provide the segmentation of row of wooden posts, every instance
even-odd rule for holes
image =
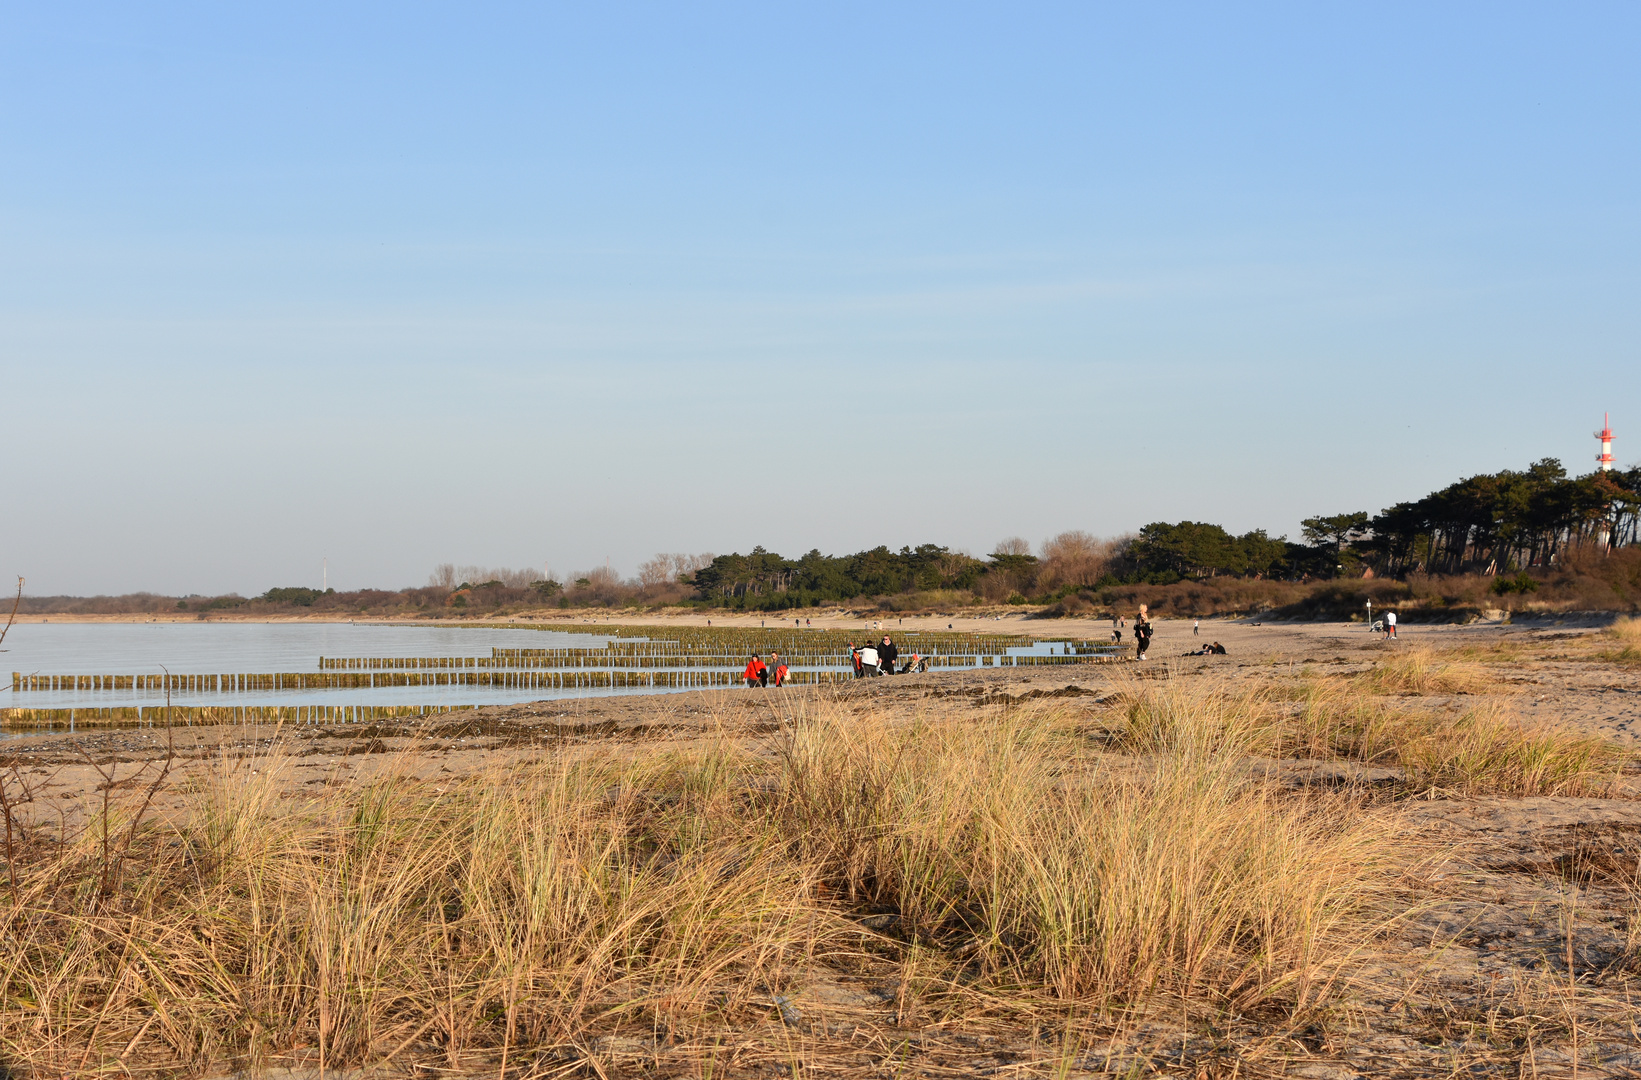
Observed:
[[[689,657],[659,658],[611,657],[581,666],[447,669],[433,665],[411,670],[337,670],[342,664],[323,664],[328,670],[313,672],[146,675],[50,675],[13,673],[11,689],[18,692],[78,691],[120,691],[223,693],[294,690],[443,686],[479,686],[553,689],[589,686],[686,686],[731,684],[740,678],[739,657]],[[1109,661],[1111,656],[1054,655],[1050,656],[929,657],[930,667],[1030,667],[1076,665]],[[819,682],[853,675],[847,664],[830,657],[825,667],[807,667],[792,657],[792,682]]]
[[[514,655],[495,657],[320,657],[319,669],[341,671],[492,669],[666,668],[679,667],[722,667],[743,665],[749,654],[720,653],[622,654],[591,653],[563,655]],[[1021,656],[969,653],[921,654],[935,666],[958,667],[1079,663],[1109,657],[1119,650],[1104,648],[1093,648],[1060,654]],[[850,666],[849,653],[781,652],[782,659],[791,667]],[[912,651],[901,650],[902,660],[911,658]]]
[[[12,729],[76,730],[80,728],[194,726],[276,723],[281,724],[316,724],[361,723],[423,716],[480,707],[472,704],[382,706],[364,705],[151,706],[88,708],[0,708],[0,726]]]
[[[858,629],[784,627],[780,618],[773,618],[767,627],[731,626],[727,627],[618,625],[612,624],[523,626],[511,623],[478,625],[517,630],[527,629],[609,638],[608,648],[613,650],[631,646],[653,650],[658,647],[740,654],[813,650],[846,651],[848,643],[865,644],[888,634],[903,651],[985,653],[996,653],[1041,642],[1070,641],[1063,638],[1035,638],[1028,635],[896,628],[891,622],[879,627]]]

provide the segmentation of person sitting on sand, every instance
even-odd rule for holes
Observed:
[[[1227,650],[1223,645],[1216,641],[1207,648],[1211,653],[1219,655],[1227,655]]]
[[[764,663],[756,653],[751,655],[744,671],[744,677],[748,688],[763,686],[766,671]]]

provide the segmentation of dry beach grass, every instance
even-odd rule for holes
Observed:
[[[19,810],[0,900],[0,1058],[15,1075],[203,1074],[272,1065],[505,1075],[945,1074],[988,1069],[1031,1076],[1169,1071],[1188,1076],[1276,1075],[1373,1050],[1371,1075],[1430,1075],[1436,1064],[1623,1075],[1616,1047],[1632,1036],[1641,917],[1635,869],[1596,835],[1531,872],[1486,862],[1440,815],[1496,805],[1627,804],[1628,752],[1587,731],[1525,715],[1493,665],[1444,653],[1398,652],[1374,666],[1112,672],[1097,692],[954,694],[936,677],[844,693],[705,695],[695,720],[660,737],[562,739],[550,748],[475,754],[409,731],[372,735],[369,773],[307,781],[306,745],[280,734],[201,753],[148,796],[160,768],[103,783],[72,828],[34,802]],[[1545,957],[1458,992],[1452,957],[1484,936],[1515,948],[1505,916],[1531,908]]]

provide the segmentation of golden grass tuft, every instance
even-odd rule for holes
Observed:
[[[1425,789],[1436,788],[1455,794],[1498,794],[1516,797],[1555,796],[1602,796],[1611,792],[1626,759],[1618,748],[1600,737],[1544,725],[1521,723],[1495,705],[1471,709],[1444,723],[1416,723],[1397,744],[1396,755],[1412,786]]]
[[[398,777],[289,799],[280,756],[221,761],[179,822],[142,828],[118,865],[106,866],[93,829],[63,846],[35,835],[14,865],[16,890],[0,895],[0,1061],[15,1070],[213,1069],[285,1062],[332,1067],[412,1059],[447,1070],[587,1045],[597,1034],[637,1029],[684,1041],[701,1032],[769,1023],[769,997],[816,964],[900,964],[908,985],[950,1016],[1061,1010],[1066,1016],[1167,1009],[1170,1015],[1306,1010],[1325,1001],[1382,918],[1380,882],[1400,851],[1395,834],[1343,797],[1286,793],[1247,772],[1245,736],[1225,736],[1226,716],[1185,708],[1146,758],[1112,758],[1048,714],[950,712],[907,725],[818,706],[765,744],[568,751],[540,764],[433,785]]]
[[[1389,847],[1381,829],[1370,827],[1335,798],[1286,798],[1247,777],[1237,745],[1184,742],[1137,767],[1105,765],[1078,754],[1053,725],[1016,716],[1002,722],[861,728],[841,718],[799,725],[787,750],[791,824],[806,856],[857,905],[893,909],[912,938],[963,950],[998,985],[1036,987],[1060,999],[1105,1007],[1163,996],[1241,1010],[1277,1000],[1300,1008],[1320,998],[1349,949],[1347,926],[1364,911]]]
[[[1619,647],[1601,651],[1599,655],[1604,659],[1618,664],[1631,665],[1641,663],[1641,618],[1630,617],[1618,620],[1602,631],[1602,637],[1616,642]]]
[[[1262,684],[1234,687],[1199,681],[1188,686],[1136,682],[1124,692],[1128,705],[1119,743],[1133,752],[1150,753],[1166,749],[1256,755],[1278,759],[1342,760],[1401,769],[1406,790],[1529,797],[1544,795],[1596,796],[1611,793],[1628,758],[1621,748],[1597,736],[1514,718],[1502,703],[1488,700],[1466,711],[1424,708],[1362,692],[1360,679],[1310,679],[1292,696]],[[1431,678],[1428,662],[1420,661],[1425,678]]]
[[[1633,617],[1628,617],[1617,620],[1603,631],[1604,635],[1632,645],[1641,645],[1641,618]]]
[[[1363,683],[1372,690],[1380,693],[1424,695],[1441,694],[1476,694],[1509,692],[1509,684],[1501,684],[1496,674],[1477,662],[1441,657],[1431,649],[1407,649],[1378,663],[1361,677]]]

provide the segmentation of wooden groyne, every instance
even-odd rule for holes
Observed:
[[[511,658],[507,664],[493,666],[484,658],[322,658],[319,672],[146,675],[51,675],[12,673],[13,692],[120,691],[219,693],[412,687],[464,686],[524,689],[571,689],[585,687],[666,687],[728,685],[739,681],[744,657],[718,656],[626,657],[580,657],[573,663],[543,658]],[[1115,655],[937,656],[924,658],[931,668],[1070,666],[1110,662]],[[852,676],[847,657],[783,657],[791,669],[792,682],[822,682]]]
[[[186,687],[174,684],[171,689],[213,693],[253,692],[266,689],[296,691],[303,690],[365,689],[408,687],[484,687],[514,689],[566,690],[586,688],[680,688],[734,685],[741,681],[741,670],[682,670],[676,671],[592,669],[588,670],[403,671],[283,673],[257,676],[175,676],[171,678],[191,680]],[[22,684],[13,687],[21,692],[76,688],[72,685],[58,686],[56,681],[90,677],[18,676]],[[851,671],[793,671],[790,682],[815,684],[854,676]]]
[[[357,723],[416,717],[477,708],[473,704],[384,706],[364,705],[146,706],[98,708],[0,708],[0,725],[8,729],[68,730],[111,728],[226,725],[233,724],[324,724]]]

